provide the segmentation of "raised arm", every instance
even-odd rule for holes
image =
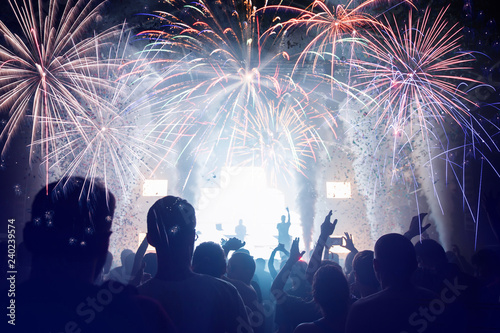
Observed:
[[[280,243],[272,252],[268,261],[268,268],[271,275],[273,279],[275,279],[278,273],[275,268],[274,265],[274,260],[276,252],[279,251],[283,252],[285,255],[290,256],[290,253],[285,249],[283,244]]]
[[[135,285],[139,285],[142,279],[142,270],[144,267],[143,263],[143,259],[147,249],[148,245],[147,237],[144,237],[144,238],[139,247],[135,255],[132,269],[130,279],[130,284]]]
[[[310,283],[312,283],[312,279],[315,273],[319,267],[321,263],[322,254],[328,238],[334,232],[337,222],[336,218],[332,224],[330,221],[332,214],[331,209],[321,226],[321,230],[319,238],[316,244],[312,255],[306,270],[306,277]]]
[[[290,224],[291,222],[289,209],[290,208],[286,207],[288,218],[288,219],[287,223]]]
[[[235,237],[233,237],[228,240],[223,240],[221,241],[221,245],[224,251],[226,258],[228,258],[228,255],[230,251],[235,251],[243,247],[246,243],[247,242],[242,242],[242,241]]]
[[[288,279],[294,264],[301,259],[301,258],[305,253],[305,251],[300,252],[298,244],[299,242],[299,238],[295,238],[295,239],[292,243],[290,251],[290,255],[287,261],[274,280],[271,287],[271,292],[279,303],[283,297],[287,296],[286,295],[283,289]]]
[[[431,225],[430,223],[425,226],[422,225],[423,220],[427,214],[428,213],[422,213],[418,215],[413,217],[410,223],[409,229],[404,234],[404,236],[410,240],[414,237],[419,235],[428,229]]]
[[[341,246],[354,253],[354,254],[358,253],[358,251],[355,247],[353,242],[352,235],[347,232],[344,232],[345,236],[341,237],[345,240],[345,246],[343,243]]]

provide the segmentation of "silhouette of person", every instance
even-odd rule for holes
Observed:
[[[220,245],[214,242],[203,242],[197,246],[194,252],[192,262],[192,267],[194,272],[200,274],[204,274],[212,276],[218,278],[222,278],[226,271],[226,260],[224,251]]]
[[[352,265],[353,267],[354,281],[354,285],[356,290],[361,298],[369,296],[381,290],[379,282],[376,277],[373,267],[373,261],[374,255],[373,251],[365,250],[357,253],[354,257]]]
[[[381,285],[381,291],[356,301],[352,306],[347,320],[346,333],[411,332],[461,332],[458,320],[453,321],[450,312],[450,304],[444,302],[450,301],[454,291],[450,290],[439,295],[429,290],[415,286],[411,283],[412,276],[417,267],[417,260],[415,250],[410,240],[402,235],[393,233],[380,237],[375,244],[373,264],[376,275]]]
[[[11,326],[8,331],[31,332],[156,332],[174,331],[173,327],[166,314],[159,304],[151,299],[138,295],[135,288],[112,281],[107,282],[100,286],[93,285],[106,262],[112,220],[115,208],[115,197],[99,183],[91,179],[72,177],[52,183],[38,192],[32,204],[32,220],[26,223],[24,230],[24,241],[28,250],[32,253],[32,266],[30,278],[16,289],[15,326]]]
[[[235,287],[229,283],[211,276],[198,274],[192,271],[191,264],[196,234],[196,218],[194,208],[185,200],[172,196],[167,196],[156,201],[150,209],[147,216],[147,237],[149,244],[156,248],[158,264],[158,268],[156,276],[139,287],[139,291],[144,295],[150,296],[158,300],[170,315],[179,332],[252,332],[243,302]]]
[[[290,213],[288,207],[286,207],[287,212],[288,216],[288,221],[286,221],[286,216],[284,215],[281,216],[281,222],[277,224],[278,234],[278,241],[281,245],[282,243],[286,249],[290,249],[291,241],[291,237],[289,233],[289,229],[291,225],[290,217]]]
[[[314,275],[312,288],[314,301],[318,304],[321,309],[323,317],[313,322],[300,324],[294,331],[294,333],[322,333],[326,332],[337,333],[344,332],[347,315],[350,302],[350,295],[348,283],[339,266],[327,264],[319,268]]]
[[[245,241],[246,231],[246,227],[247,226],[243,225],[243,220],[241,219],[240,218],[239,223],[235,228],[235,230],[236,238],[237,238],[243,242]]]

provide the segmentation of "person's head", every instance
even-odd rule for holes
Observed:
[[[249,285],[254,275],[256,266],[253,257],[248,254],[240,252],[235,252],[231,257],[228,262],[227,273],[228,278],[241,281]]]
[[[328,318],[345,318],[347,315],[350,297],[350,292],[348,283],[340,267],[335,265],[327,265],[321,266],[314,275],[313,280],[312,291],[314,300],[320,307],[324,316]]]
[[[417,269],[417,261],[414,247],[410,240],[399,234],[393,233],[381,236],[377,241],[375,245],[374,258],[374,269],[378,279],[383,287],[384,287],[396,284],[406,284],[410,283],[412,274]]]
[[[444,248],[437,242],[431,239],[425,239],[415,244],[415,250],[419,267],[426,269],[439,270],[445,267],[448,261],[446,255]]]
[[[123,249],[120,255],[121,265],[124,266],[125,266],[126,259],[129,255],[135,253],[130,249]]]
[[[226,263],[225,256],[224,252],[222,248],[219,244],[212,242],[205,242],[198,245],[194,251],[192,263],[193,271],[200,274],[204,274],[219,278],[223,276],[226,272]]]
[[[135,253],[131,252],[133,253],[128,254],[125,259],[122,266],[123,266],[123,273],[127,274],[131,274],[133,267],[135,259]]]
[[[263,271],[265,270],[265,266],[266,262],[265,259],[261,258],[257,258],[255,261],[256,265],[256,271]]]
[[[366,286],[369,288],[375,289],[379,288],[379,282],[376,277],[373,266],[374,252],[369,250],[365,250],[357,253],[354,257],[352,264],[352,268],[355,276],[355,281],[360,285]]]
[[[158,256],[163,255],[170,260],[170,262],[190,267],[196,234],[195,230],[196,224],[195,210],[186,200],[173,196],[166,196],[156,201],[149,210],[147,216],[147,227],[148,231],[147,238],[149,244],[156,248]]]
[[[353,268],[352,265],[353,260],[356,253],[353,252],[349,252],[349,254],[347,254],[344,265],[344,270],[346,275],[349,275],[352,271]]]
[[[111,227],[115,206],[115,197],[96,180],[77,177],[69,177],[48,185],[37,193],[32,204],[32,220],[26,223],[24,230],[24,240],[26,247],[33,255],[33,263],[42,261],[48,262],[62,262],[73,265],[76,270],[78,265],[82,267],[92,267],[92,274],[99,274],[105,262],[108,250]]]
[[[286,216],[284,215],[281,216],[281,221],[282,223],[286,223]]]
[[[239,221],[239,225],[242,225],[243,224],[243,220],[241,218]]]

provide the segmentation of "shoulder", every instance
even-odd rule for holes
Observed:
[[[367,307],[371,306],[374,304],[376,304],[385,298],[385,295],[383,290],[366,297],[361,298],[357,300],[352,304],[352,308]]]

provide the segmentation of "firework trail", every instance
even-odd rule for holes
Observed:
[[[451,216],[443,214],[453,209],[449,203],[443,204],[438,196],[446,187],[446,167],[436,160],[437,156],[445,161],[444,165],[449,164],[446,154],[439,154],[449,150],[454,144],[447,135],[453,126],[458,126],[469,139],[484,142],[491,138],[479,134],[475,127],[481,126],[471,114],[470,107],[476,106],[467,96],[471,86],[482,86],[481,82],[467,77],[468,64],[475,60],[469,52],[459,52],[460,29],[455,25],[450,26],[444,17],[448,8],[443,8],[435,19],[431,19],[431,12],[428,8],[422,17],[414,21],[410,11],[407,27],[400,29],[395,18],[393,25],[386,18],[386,27],[376,26],[374,32],[366,33],[369,43],[366,49],[368,61],[353,61],[353,65],[358,67],[354,77],[358,83],[353,87],[374,98],[366,101],[361,111],[368,117],[376,119],[373,127],[382,127],[379,141],[374,153],[382,147],[382,140],[392,140],[392,165],[387,166],[394,176],[408,158],[406,179],[414,183],[415,189],[414,193],[422,187],[426,198],[438,223],[441,235],[450,234],[450,230],[444,231],[452,223]],[[458,89],[467,86],[467,91]],[[449,240],[442,240],[448,245]]]
[[[290,147],[292,143],[301,145],[300,140],[288,137],[291,141],[285,142],[286,150],[282,146],[286,135],[297,135],[291,130],[285,134],[283,125],[276,122],[287,122],[291,125],[302,127],[303,142],[316,147],[320,146],[322,141],[318,133],[319,123],[330,128],[334,132],[335,122],[328,109],[311,113],[309,95],[286,74],[288,59],[287,52],[274,52],[271,45],[266,43],[266,37],[261,37],[259,17],[248,1],[239,7],[235,2],[222,6],[219,2],[211,3],[201,1],[183,5],[181,10],[175,15],[171,11],[159,12],[154,16],[163,26],[162,30],[145,30],[138,35],[150,39],[152,43],[144,49],[168,56],[156,61],[164,72],[162,81],[157,84],[157,94],[163,95],[165,113],[163,119],[167,127],[177,127],[176,135],[172,140],[182,145],[182,153],[192,157],[194,161],[207,154],[207,162],[213,152],[225,152],[227,165],[249,163],[272,167],[273,179],[279,173],[305,167],[305,163],[299,159],[303,158],[303,147]],[[286,100],[293,100],[294,106],[283,109]],[[277,136],[273,139],[263,137],[268,134]],[[170,131],[166,130],[163,137],[170,135]],[[192,175],[192,167],[186,176]],[[278,171],[282,166],[286,169]],[[286,154],[292,151],[292,156]]]
[[[56,130],[48,119],[76,119],[83,111],[79,106],[79,99],[85,99],[92,95],[89,86],[107,86],[108,82],[94,77],[95,70],[101,65],[96,61],[95,55],[99,50],[99,42],[115,36],[116,30],[110,29],[90,38],[83,38],[88,27],[96,21],[100,10],[104,4],[98,4],[94,1],[75,0],[67,2],[61,14],[58,7],[58,1],[52,0],[48,3],[48,11],[44,10],[42,0],[35,5],[32,0],[21,2],[11,0],[9,3],[22,32],[21,37],[12,31],[1,21],[0,30],[6,45],[0,45],[0,112],[7,113],[9,118],[0,135],[0,140],[3,144],[1,152],[4,153],[16,131],[26,116],[30,116],[32,124],[31,137],[32,143],[38,139],[46,142],[41,148],[42,155],[46,155],[53,149],[45,139],[56,134]]]
[[[157,126],[162,114],[152,87],[156,84],[157,78],[152,73],[149,59],[143,58],[129,60],[128,56],[135,51],[127,49],[128,41],[127,32],[124,28],[121,33],[117,46],[110,48],[106,59],[96,59],[102,65],[110,65],[97,72],[99,79],[110,82],[106,87],[87,85],[90,93],[85,99],[78,99],[83,110],[73,118],[64,119],[54,118],[45,119],[57,130],[52,135],[34,142],[35,145],[51,144],[56,148],[45,157],[50,165],[51,174],[62,174],[61,177],[78,175],[88,179],[100,178],[105,186],[117,192],[126,194],[137,181],[153,176],[153,165],[165,162],[165,156],[172,150],[170,141],[158,138],[164,128]],[[116,62],[122,63],[120,68],[115,67]]]
[[[331,64],[331,75],[333,76],[335,64],[342,60],[342,58],[349,58],[352,54],[349,47],[344,48],[344,43],[349,44],[356,43],[360,32],[372,25],[377,25],[380,23],[363,11],[366,7],[375,2],[375,0],[370,0],[363,3],[354,8],[350,8],[354,1],[350,1],[345,5],[340,4],[331,8],[322,1],[316,0],[305,9],[287,6],[270,6],[261,10],[274,9],[293,12],[297,17],[271,28],[269,31],[274,33],[279,28],[279,33],[284,37],[292,31],[298,28],[307,27],[306,33],[314,36],[301,51],[294,69],[300,64],[304,65],[307,58],[313,58],[312,69],[314,73],[323,71],[317,69],[319,59],[328,59]],[[336,51],[340,45],[340,51]]]
[[[237,160],[242,160],[249,164],[256,165],[265,168],[272,184],[277,185],[281,179],[285,185],[290,186],[289,180],[294,178],[296,173],[303,173],[309,164],[315,162],[318,151],[324,151],[328,154],[324,143],[319,131],[318,122],[328,124],[331,131],[335,133],[333,128],[337,124],[332,114],[326,111],[319,111],[319,106],[315,108],[316,102],[309,100],[296,100],[292,94],[285,93],[278,101],[271,100],[269,105],[260,113],[248,115],[249,124],[244,132],[244,126],[236,126],[233,145],[230,149],[230,156]],[[322,118],[319,122],[316,118]]]
[[[165,95],[166,104],[196,101],[198,108],[191,115],[199,124],[211,125],[211,129],[201,128],[209,137],[213,129],[216,133],[214,137],[219,139],[231,131],[233,120],[238,120],[240,124],[246,125],[245,113],[264,108],[270,99],[280,96],[282,88],[281,80],[285,77],[279,75],[279,62],[286,59],[287,55],[283,53],[276,54],[265,60],[260,58],[261,52],[261,42],[258,30],[259,25],[250,3],[245,3],[244,8],[238,8],[236,3],[232,2],[224,6],[219,2],[211,3],[202,1],[184,5],[178,16],[165,12],[159,12],[154,16],[166,28],[162,30],[144,30],[140,35],[153,41],[149,48],[161,50],[170,56],[162,62],[168,69],[163,81],[158,84],[158,91]]]

